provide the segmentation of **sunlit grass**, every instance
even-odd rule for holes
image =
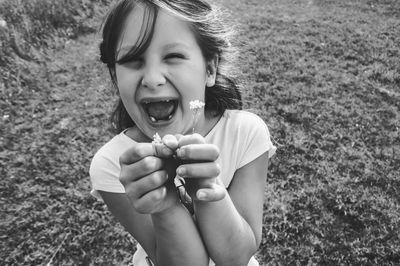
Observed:
[[[239,59],[246,107],[258,113],[268,124],[279,151],[271,161],[266,190],[263,238],[257,257],[266,265],[282,264],[353,265],[393,265],[399,260],[400,194],[400,64],[400,2],[393,0],[380,1],[366,0],[353,1],[335,0],[316,1],[306,0],[253,0],[249,1],[221,0],[241,25],[237,40],[242,49]],[[0,198],[4,210],[3,233],[0,247],[5,265],[45,264],[51,261],[56,265],[108,265],[127,264],[134,249],[134,242],[110,215],[102,203],[96,202],[89,194],[88,168],[94,152],[112,136],[107,117],[115,101],[106,71],[98,62],[97,28],[108,1],[94,5],[94,1],[18,1],[0,0],[0,18],[6,22],[6,27],[0,27],[1,112],[0,143]],[[41,13],[32,12],[42,5],[54,8],[41,8]]]

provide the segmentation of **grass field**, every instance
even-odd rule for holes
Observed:
[[[399,265],[400,258],[400,2],[396,0],[247,0],[219,0],[230,12],[234,20],[239,23],[238,45],[243,49],[240,55],[240,76],[246,101],[245,107],[259,114],[268,124],[279,151],[271,162],[265,196],[263,239],[257,256],[262,265]],[[111,216],[105,207],[90,196],[88,169],[93,153],[113,135],[107,118],[116,97],[111,90],[107,71],[99,62],[97,28],[105,8],[113,0],[87,0],[59,2],[52,0],[23,1],[3,0],[0,4],[0,18],[8,24],[0,28],[1,111],[0,124],[0,220],[0,265],[115,265],[128,264],[136,243]]]

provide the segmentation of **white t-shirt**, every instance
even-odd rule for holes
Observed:
[[[217,162],[221,167],[221,172],[219,177],[226,187],[228,187],[236,170],[249,163],[267,151],[271,158],[277,148],[272,144],[267,126],[261,118],[254,114],[246,111],[236,110],[227,110],[215,126],[205,137],[206,142],[219,146],[220,154]],[[91,194],[101,200],[98,190],[117,193],[125,193],[125,190],[119,180],[120,169],[119,160],[120,155],[137,143],[122,132],[114,137],[107,143],[95,154],[90,167],[90,175],[92,186]],[[134,256],[133,260],[134,266],[147,266],[145,259],[147,255],[139,244],[138,248]],[[248,265],[249,266],[255,266],[259,265],[253,256]],[[215,264],[210,261],[210,266]]]

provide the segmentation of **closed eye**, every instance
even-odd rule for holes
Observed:
[[[144,60],[141,58],[130,58],[126,60],[120,60],[118,63],[122,64],[130,68],[137,69],[141,68],[144,63]]]
[[[185,55],[184,55],[180,53],[170,53],[166,55],[165,58],[166,60],[177,59],[184,59],[186,58]]]

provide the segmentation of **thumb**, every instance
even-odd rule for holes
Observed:
[[[208,188],[204,188],[200,189],[196,192],[196,196],[197,200],[208,202],[217,201],[221,200],[226,196],[227,192],[224,186],[214,183]]]
[[[157,143],[153,142],[152,144],[153,150],[153,156],[155,156],[161,158],[165,158],[170,157],[174,154],[174,150],[171,149],[163,143]]]
[[[163,137],[161,141],[154,141],[152,142],[153,150],[153,155],[159,157],[164,158],[169,157],[173,155],[178,146],[178,141],[175,136],[167,134]]]

